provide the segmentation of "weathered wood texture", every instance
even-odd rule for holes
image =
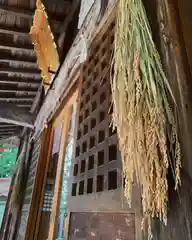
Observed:
[[[31,155],[29,160],[28,173],[27,177],[26,178],[26,185],[24,191],[23,197],[24,197],[22,204],[20,221],[18,224],[18,230],[17,239],[25,239],[26,232],[27,228],[28,218],[29,218],[30,208],[32,203],[32,199],[34,188],[35,178],[37,177],[36,172],[37,172],[37,168],[40,156],[41,148],[41,139],[42,141],[41,135],[36,139],[34,140],[31,146]]]
[[[122,240],[120,239],[129,240],[135,240],[135,222],[134,218],[135,218],[134,214],[130,214],[124,213],[126,214],[114,213],[112,214],[99,212],[97,213],[72,213],[70,222],[69,239],[72,240],[79,240],[83,239],[90,240],[94,239],[107,240]]]
[[[49,168],[50,161],[51,157],[51,150],[53,143],[53,129],[51,124],[49,124],[48,127],[48,135],[46,135],[46,139],[43,142],[43,152],[41,156],[41,160],[44,168],[43,167],[43,172],[41,166],[39,167],[38,171],[42,171],[41,180],[41,188],[38,187],[38,183],[36,180],[34,188],[37,189],[38,193],[38,198],[39,202],[36,205],[37,210],[35,214],[37,214],[36,215],[32,217],[36,220],[35,223],[35,228],[33,225],[34,232],[32,232],[31,237],[32,240],[44,239],[48,231],[49,222],[50,218],[50,212],[44,212],[42,211],[44,202],[44,198],[46,189],[46,185]],[[45,222],[44,228],[41,228],[43,222],[44,224]]]
[[[71,116],[73,108],[73,106],[76,102],[78,95],[79,92],[77,88],[74,88],[74,91],[68,97],[64,106],[57,119],[56,120],[60,122],[64,122],[64,126],[63,127],[60,141],[60,145],[58,161],[56,174],[54,191],[52,208],[51,215],[49,231],[48,238],[50,240],[54,240],[57,236],[58,223],[59,215],[60,203],[62,188],[63,174],[65,163],[66,155],[66,148],[68,143],[68,139],[71,121]],[[75,84],[74,87],[76,86]]]
[[[16,1],[12,0],[0,0],[0,101],[5,103],[10,102],[19,107],[22,108],[29,112],[31,108],[35,116],[39,109],[39,104],[32,104],[34,100],[36,102],[39,100],[38,95],[35,100],[35,96],[39,94],[38,90],[41,85],[41,72],[36,63],[36,54],[30,39],[29,32],[31,27],[36,6],[36,1],[26,1],[20,0]],[[67,21],[65,22],[67,16],[70,12],[72,5],[72,1],[53,0],[43,1],[45,6],[51,28],[56,42],[57,42],[58,37],[63,30],[63,25],[67,25]],[[6,139],[7,134],[1,135]],[[28,87],[25,90],[23,87],[24,85]],[[27,105],[23,106],[22,105],[27,102]],[[14,124],[15,122],[10,121]],[[29,127],[29,125],[24,125]]]
[[[0,103],[0,122],[10,123],[13,124],[27,127],[32,128],[33,128],[33,125],[35,118],[36,117],[29,112],[24,111],[22,108],[17,107],[13,104],[7,103]]]
[[[11,197],[14,185],[16,174],[16,172],[14,172],[12,176],[11,181],[8,197],[6,204],[5,210],[4,213],[3,219],[0,230],[0,239],[7,239],[7,233],[9,230],[9,222],[11,221],[9,221],[11,213],[10,204]],[[16,158],[17,160],[21,152],[24,140],[24,139],[21,138],[18,145],[17,145],[18,147],[17,158]]]
[[[21,209],[23,197],[23,194],[22,189],[25,189],[25,186],[26,182],[25,182],[27,171],[27,164],[30,151],[29,132],[27,132],[24,138],[23,145],[22,143],[22,148],[18,156],[17,160],[19,163],[17,166],[16,172],[16,176],[13,185],[13,190],[11,194],[10,205],[13,198],[13,193],[14,195],[15,206],[14,208],[9,205],[9,214],[11,217],[11,224],[7,226],[6,226],[4,234],[2,239],[5,240],[10,238],[11,239],[15,239],[18,228],[17,227],[20,216]],[[14,192],[15,187],[19,192]],[[21,163],[23,167],[21,171],[20,165],[21,166]],[[18,178],[22,181],[18,182],[17,183]],[[6,237],[8,233],[9,237]]]
[[[9,136],[6,138],[0,139],[0,144],[5,144],[11,147],[18,147],[19,145],[20,140],[19,137],[13,136],[15,137],[9,137]]]
[[[186,0],[182,1],[166,0],[155,0],[157,1],[143,0],[152,27],[154,39],[162,58],[163,67],[166,73],[168,79],[174,92],[177,104],[176,110],[178,117],[178,130],[179,132],[182,151],[182,161],[183,167],[181,174],[182,185],[178,192],[173,190],[174,188],[172,175],[170,170],[168,179],[169,185],[169,197],[168,220],[167,226],[165,226],[157,220],[154,223],[153,229],[154,239],[159,240],[167,239],[168,240],[178,240],[182,239],[187,240],[192,240],[192,207],[191,203],[192,193],[189,186],[191,185],[192,180],[192,164],[191,160],[192,152],[192,130],[191,126],[192,118],[192,87],[190,51],[192,49],[189,43],[192,36],[192,31],[190,31],[190,23],[192,20],[190,9],[192,5],[190,1]],[[185,8],[188,4],[188,9]]]
[[[62,95],[64,94],[70,84],[70,80],[71,78],[80,66],[82,62],[86,60],[86,56],[84,56],[92,41],[113,11],[116,0],[110,0],[104,17],[98,26],[98,19],[101,9],[101,1],[95,1],[90,10],[89,13],[84,20],[84,22],[75,39],[69,51],[65,60],[62,65],[58,75],[54,82],[52,87],[55,91],[49,91],[44,102],[35,122],[36,130],[36,134],[43,129],[45,124],[54,114],[60,104]]]
[[[138,190],[134,185],[133,207],[129,208],[127,201],[124,196],[123,190],[122,171],[122,166],[120,154],[118,150],[118,142],[116,132],[110,127],[112,110],[110,84],[110,69],[114,44],[114,21],[115,11],[111,15],[97,33],[97,35],[91,43],[86,62],[83,64],[81,74],[82,81],[81,94],[79,101],[79,108],[78,121],[76,125],[77,133],[73,158],[73,167],[71,173],[68,207],[68,215],[72,219],[69,225],[69,239],[91,239],[92,236],[96,239],[141,239],[140,198]],[[123,216],[127,216],[127,220],[130,224],[123,234]],[[134,232],[133,230],[129,216],[132,215],[134,222]],[[113,178],[109,178],[112,171],[114,173]],[[118,224],[114,219],[119,218]],[[109,224],[108,216],[111,220]],[[81,217],[82,221],[78,221]],[[102,230],[105,229],[105,234]]]
[[[0,239],[4,239],[3,236],[4,238],[7,234],[9,227],[8,219],[10,212],[9,206],[10,202],[11,195],[13,187],[16,174],[17,173],[13,173],[10,186],[9,191],[9,192],[6,204],[3,218],[0,230]]]
[[[48,239],[51,240],[55,239],[57,237],[55,229],[57,228],[57,224],[58,214],[60,199],[62,177],[62,173],[64,164],[64,159],[65,149],[67,142],[67,134],[69,129],[70,113],[70,109],[66,109],[65,112],[65,117],[63,117],[64,125],[62,129],[62,132],[60,141],[59,154],[56,172],[55,183],[53,197],[53,201],[49,229],[48,234]]]
[[[36,173],[34,181],[33,186],[32,185],[33,190],[31,198],[31,203],[29,209],[28,217],[28,221],[26,223],[26,230],[25,239],[28,240],[34,240],[34,237],[35,229],[39,227],[37,227],[37,220],[36,222],[38,212],[40,209],[40,200],[43,183],[44,176],[47,162],[46,156],[49,146],[47,143],[47,139],[49,139],[50,135],[50,128],[47,128],[43,133],[43,135],[40,140],[41,148],[39,159],[37,159],[36,164]]]
[[[154,236],[154,240],[182,240],[191,240],[192,238],[192,204],[192,192],[191,188],[192,182],[190,177],[186,171],[182,169],[181,174],[182,182],[182,186],[179,191],[174,191],[174,185],[170,186],[172,189],[170,187],[169,194],[169,200],[168,219],[167,226],[166,226],[158,221],[160,220],[154,220],[153,225],[152,227]]]
[[[112,57],[114,36],[114,18],[111,18],[103,28],[96,38],[92,43],[88,53],[87,61],[83,64],[82,71],[82,86],[80,100],[79,120],[77,124],[78,134],[77,134],[75,154],[73,161],[72,183],[73,185],[69,200],[69,209],[71,212],[108,211],[120,211],[129,210],[122,197],[122,191],[121,187],[122,183],[122,177],[121,175],[122,169],[119,151],[117,149],[117,137],[110,127],[112,109],[110,109],[111,105],[110,78],[110,61]],[[114,170],[116,175],[116,180],[114,180],[114,186],[113,191],[108,192],[110,181],[108,177],[110,170]],[[113,156],[113,160],[110,160],[110,146],[114,155]],[[101,177],[100,185],[97,182],[97,175]],[[88,178],[92,179],[92,183],[88,184]],[[76,191],[74,190],[76,186]]]

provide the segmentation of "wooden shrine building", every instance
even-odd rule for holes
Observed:
[[[124,194],[124,183],[121,156],[119,149],[117,132],[111,127],[113,108],[110,83],[111,69],[114,46],[116,11],[118,1],[114,0],[16,0],[0,0],[0,141],[17,145],[19,149],[17,157],[17,165],[13,174],[4,216],[0,233],[0,240],[53,240],[57,239],[82,240],[96,239],[115,240],[141,240],[147,239],[147,231],[141,229],[142,218],[140,189],[134,181],[132,205],[130,209]],[[190,0],[143,0],[152,30],[154,41],[160,53],[163,68],[174,90],[179,114],[179,134],[182,152],[182,165],[181,176],[182,184],[179,192],[169,191],[168,223],[166,227],[157,219],[153,220],[152,229],[154,240],[192,240],[192,234],[192,146],[192,44],[192,4]]]

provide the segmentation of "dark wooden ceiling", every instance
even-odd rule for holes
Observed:
[[[36,63],[36,55],[29,37],[29,33],[33,20],[35,9],[36,0],[0,0],[0,103],[12,103],[17,106],[30,112],[36,95],[41,83],[41,78],[40,71]],[[62,27],[68,14],[69,14],[72,5],[72,1],[58,0],[44,0],[43,2],[46,8],[52,30],[57,41],[62,31]],[[20,134],[22,127],[16,125],[5,123],[0,123],[0,138],[8,137]]]

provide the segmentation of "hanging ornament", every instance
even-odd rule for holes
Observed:
[[[151,219],[157,217],[167,225],[168,189],[168,185],[167,176],[169,167],[172,168],[173,177],[175,181],[176,190],[181,183],[180,177],[181,157],[177,126],[177,118],[171,106],[175,107],[175,99],[171,88],[163,70],[161,64],[160,57],[152,38],[152,33],[142,0],[120,0],[118,4],[117,13],[115,35],[114,64],[114,73],[112,81],[112,96],[114,109],[113,114],[113,121],[118,133],[119,143],[122,158],[125,183],[125,195],[130,203],[132,196],[132,184],[135,178],[141,189],[142,203],[142,208],[144,220],[148,221],[149,232],[148,237],[152,238],[151,229]]]
[[[59,56],[58,54],[56,45],[54,41],[54,37],[51,30],[45,8],[41,0],[37,0],[36,5],[36,9],[33,20],[33,25],[31,28],[30,32],[30,36],[36,52],[37,58],[37,62],[41,70],[41,74],[44,82],[45,87],[49,86],[49,83],[51,79],[51,76],[52,72],[56,72],[57,69],[59,65]]]

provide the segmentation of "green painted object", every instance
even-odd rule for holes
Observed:
[[[6,203],[5,201],[1,201],[0,199],[0,226],[1,228],[2,218],[3,220],[4,211]]]
[[[6,177],[10,177],[11,176],[16,164],[16,159],[18,148],[14,147],[12,147],[4,145],[0,145],[0,149],[4,149],[8,150],[4,152],[2,150],[0,153],[0,178]]]

